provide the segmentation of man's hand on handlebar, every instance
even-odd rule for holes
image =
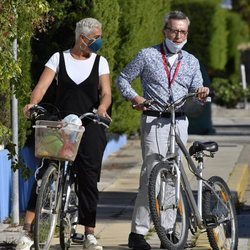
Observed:
[[[140,96],[136,96],[136,97],[132,99],[132,105],[133,109],[135,109],[139,111],[147,110],[147,108],[144,104],[146,100],[146,99]]]
[[[196,92],[197,92],[198,95],[197,96],[198,100],[203,101],[205,101],[207,96],[209,95],[209,88],[207,87],[201,87],[199,88],[198,88]]]

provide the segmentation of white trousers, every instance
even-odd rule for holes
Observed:
[[[168,149],[168,142],[170,126],[170,119],[166,118],[159,118],[150,116],[142,115],[141,120],[141,143],[143,164],[141,169],[139,187],[132,218],[131,231],[138,234],[146,235],[150,227],[151,222],[149,210],[148,193],[148,181],[150,173],[155,164],[157,164],[161,158],[166,156]],[[177,131],[183,143],[186,144],[188,136],[188,119],[180,119],[176,118],[176,125]]]

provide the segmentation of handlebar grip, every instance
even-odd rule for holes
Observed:
[[[46,113],[47,111],[46,109],[41,106],[37,105],[35,105],[29,109],[29,116],[31,120],[35,120],[41,115]]]
[[[111,121],[111,120],[105,117],[99,116],[98,116],[101,123],[103,123],[108,126],[110,125]]]
[[[157,104],[157,101],[153,100],[147,100],[142,103],[137,104],[133,104],[132,107],[134,109],[138,106],[143,106],[147,108],[154,104]]]
[[[78,117],[81,119],[88,119],[99,124],[101,124],[106,127],[109,127],[109,125],[111,122],[111,120],[105,117],[99,115],[95,113],[89,112],[90,113],[85,113],[82,115]]]

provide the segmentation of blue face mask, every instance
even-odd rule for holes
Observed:
[[[95,53],[96,52],[102,47],[102,44],[103,42],[101,38],[97,38],[99,39],[96,39],[93,43],[88,46],[91,51]]]

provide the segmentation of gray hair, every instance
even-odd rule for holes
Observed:
[[[90,34],[93,30],[94,28],[98,28],[100,29],[102,28],[102,24],[96,19],[92,18],[85,18],[76,23],[75,36],[75,38],[76,42],[79,38],[81,34],[86,35],[86,36]]]
[[[189,19],[183,12],[175,10],[176,11],[172,11],[167,14],[164,18],[164,29],[166,29],[166,26],[167,28],[169,22],[171,19],[180,20],[186,20],[189,27],[190,23],[190,20]]]

